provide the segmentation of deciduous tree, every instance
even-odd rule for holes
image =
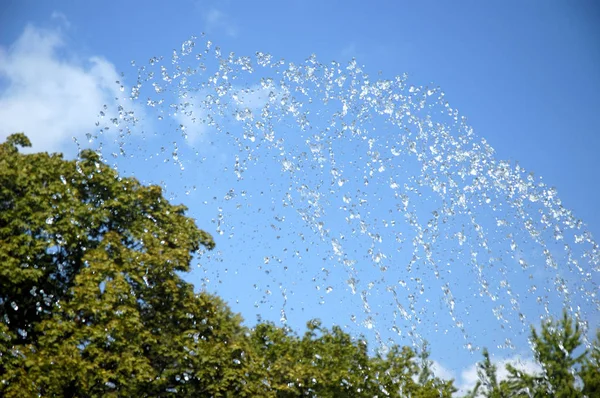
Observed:
[[[205,294],[195,295],[192,286],[181,279],[177,271],[189,271],[193,255],[202,247],[210,249],[215,245],[210,235],[196,226],[193,219],[185,216],[186,207],[169,204],[157,186],[143,186],[136,179],[121,177],[92,151],[83,151],[78,160],[66,161],[58,154],[39,153],[26,155],[19,153],[18,146],[28,146],[30,141],[22,134],[15,134],[0,146],[0,369],[0,394],[8,396],[100,396],[123,395],[131,396],[194,395],[252,394],[253,389],[242,382],[246,368],[243,333],[240,321],[219,299]]]

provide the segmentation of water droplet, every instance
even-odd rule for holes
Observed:
[[[327,308],[375,333],[402,332],[392,328],[396,315],[407,322],[405,336],[414,337],[439,327],[426,320],[437,294],[448,315],[448,323],[438,328],[451,327],[466,335],[468,311],[479,305],[489,308],[491,329],[499,327],[507,334],[516,333],[508,322],[520,323],[564,301],[584,301],[597,308],[598,296],[593,282],[598,276],[596,244],[584,224],[562,205],[555,189],[546,186],[520,166],[496,158],[493,147],[476,135],[456,109],[451,107],[441,89],[409,85],[406,76],[386,80],[369,77],[354,60],[345,67],[337,62],[322,64],[312,55],[302,64],[293,64],[258,51],[253,57],[228,55],[208,40],[204,45],[194,38],[182,43],[165,64],[162,57],[152,57],[147,64],[139,67],[140,83],[132,88],[131,103],[148,111],[148,120],[158,120],[162,127],[158,133],[146,133],[123,108],[116,115],[103,106],[97,125],[119,134],[121,151],[113,150],[119,163],[127,156],[147,159],[148,171],[157,159],[168,160],[163,169],[175,163],[192,212],[196,192],[202,193],[203,210],[219,205],[215,231],[224,253],[244,252],[244,260],[260,265],[260,276],[237,268],[230,275],[248,272],[248,293],[242,283],[239,296],[252,295],[250,303],[281,305],[281,321],[287,320],[286,312],[306,308],[298,295],[289,294],[282,305],[266,285],[272,281],[302,283],[306,275],[327,275],[313,281],[321,287],[313,301],[332,306],[322,298],[340,278],[336,264],[343,265],[343,277],[350,288],[336,291],[337,295],[360,293],[364,315],[371,317],[364,322],[347,308]],[[224,280],[224,255],[210,254],[203,281]],[[93,142],[110,148],[113,138],[102,134]],[[144,139],[144,149],[124,151],[139,138]],[[177,191],[177,174],[169,176],[169,189]],[[480,342],[471,336],[464,336],[470,350]],[[521,282],[526,274],[536,283],[530,287]],[[521,303],[529,297],[535,302],[526,310]],[[204,188],[192,193],[188,187],[193,184]],[[298,272],[284,274],[284,265]],[[562,277],[554,278],[560,263]],[[379,310],[389,304],[392,312]],[[519,338],[511,335],[511,345]]]

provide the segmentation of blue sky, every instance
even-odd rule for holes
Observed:
[[[0,12],[0,138],[22,129],[34,140],[34,149],[75,152],[72,136],[83,146],[102,146],[105,157],[120,170],[149,183],[161,183],[172,200],[186,204],[200,226],[215,234],[218,251],[199,259],[205,267],[195,269],[191,281],[223,296],[251,325],[258,317],[279,322],[283,312],[290,326],[299,329],[311,316],[346,326],[352,334],[410,345],[412,331],[428,339],[441,373],[454,376],[465,387],[474,381],[473,364],[481,357],[476,348],[472,355],[466,346],[489,347],[498,360],[522,357],[528,367],[527,327],[519,322],[519,312],[536,324],[547,302],[550,313],[560,312],[561,296],[556,294],[556,273],[566,281],[574,307],[579,305],[591,325],[598,325],[597,309],[586,294],[598,290],[598,268],[583,258],[573,270],[556,271],[543,267],[543,248],[532,240],[498,191],[487,189],[492,205],[481,205],[471,214],[458,214],[439,227],[433,255],[442,277],[434,277],[435,267],[420,256],[409,274],[406,266],[413,254],[412,240],[420,227],[405,227],[411,220],[388,211],[403,203],[390,184],[422,188],[420,165],[415,157],[392,154],[402,130],[374,112],[359,123],[368,138],[328,139],[343,122],[352,122],[352,114],[336,117],[341,105],[336,99],[329,105],[306,100],[323,94],[322,87],[313,86],[304,97],[291,82],[288,87],[309,114],[311,127],[304,133],[289,112],[273,120],[275,140],[243,138],[244,122],[235,122],[235,112],[247,109],[257,116],[272,91],[274,104],[287,97],[282,87],[259,88],[263,77],[279,82],[290,63],[309,66],[312,53],[323,66],[337,60],[347,77],[355,73],[345,68],[353,57],[362,71],[353,75],[358,82],[385,80],[407,73],[406,94],[410,85],[444,90],[444,98],[466,118],[481,144],[481,137],[494,149],[493,159],[515,162],[539,179],[556,188],[563,206],[584,222],[592,236],[600,236],[600,217],[594,205],[600,183],[598,160],[600,113],[600,8],[593,2],[384,2],[286,2],[184,1],[168,6],[154,1],[99,4],[75,1],[35,2],[8,0]],[[195,58],[181,56],[182,42],[198,35],[192,54],[202,53],[207,39],[214,43],[206,58],[207,75],[189,77],[191,109],[198,118],[214,115],[220,128],[190,121],[181,107],[177,117],[169,104],[182,103],[182,88],[164,82],[167,94],[154,93],[150,81],[142,80],[140,100],[128,99],[141,65],[160,76],[162,64],[171,77],[177,70],[170,57],[177,49],[181,66],[197,65]],[[232,73],[230,103],[212,111],[201,107],[200,98],[214,92],[215,86],[199,86],[219,68],[213,53],[219,45],[225,58],[231,52],[254,59],[258,51],[274,56],[270,67]],[[422,229],[442,203],[440,197],[427,190],[405,192]],[[135,126],[125,119],[99,136],[98,132],[120,104],[141,119]],[[435,121],[452,126],[452,119],[441,116],[434,100],[432,107],[416,115],[432,114]],[[489,232],[489,252],[482,251],[475,224]],[[524,204],[525,213],[538,221],[541,207],[538,201]],[[563,242],[547,242],[544,247],[560,261]],[[496,300],[477,294],[487,282]],[[245,171],[243,180],[236,177],[236,155]],[[476,251],[484,268],[469,266]],[[132,133],[119,139],[118,129],[128,126]],[[454,138],[465,132],[455,125],[449,129]],[[548,293],[540,305],[535,288]],[[167,102],[150,107],[145,98]],[[162,56],[164,60],[150,66],[149,58]],[[339,124],[327,131],[328,122],[335,119]],[[515,252],[505,248],[513,242],[519,247]],[[178,125],[187,125],[185,140]],[[584,283],[578,277],[589,272],[590,276]],[[271,66],[280,59],[286,60],[281,67]],[[86,132],[97,136],[88,144]],[[351,213],[362,217],[344,221]],[[412,317],[402,321],[403,309]],[[507,219],[506,230],[497,221]],[[105,118],[98,117],[105,103]],[[532,267],[522,269],[521,259]]]

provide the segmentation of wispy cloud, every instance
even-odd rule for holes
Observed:
[[[61,24],[66,28],[68,29],[72,26],[66,15],[61,12],[57,11],[53,11],[51,15],[51,19],[58,21]]]
[[[170,115],[178,126],[179,130],[183,130],[190,144],[194,145],[205,141],[208,133],[211,129],[210,125],[216,117],[211,111],[214,107],[215,99],[216,95],[207,90],[203,90],[194,98],[188,98],[185,104],[178,106],[178,110]],[[227,99],[226,105],[230,113],[234,115],[236,121],[253,120],[258,117],[262,109],[269,103],[280,101],[282,95],[276,87],[264,87],[260,85],[254,85],[246,88],[233,86],[226,97]]]
[[[358,53],[357,45],[353,42],[348,44],[341,50],[341,53],[342,57],[347,58],[356,57]]]
[[[204,17],[205,29],[208,33],[223,32],[227,35],[232,37],[236,37],[238,33],[238,28],[229,15],[220,10],[215,8],[212,8],[204,13]]]
[[[29,24],[20,36],[9,48],[0,48],[0,130],[1,141],[14,132],[23,131],[31,138],[34,151],[61,151],[73,137],[80,139],[93,132],[100,113],[103,109],[107,119],[112,118],[116,122],[124,115],[116,111],[117,107],[127,108],[127,89],[116,81],[121,80],[113,64],[99,56],[89,57],[85,63],[78,62],[74,56],[64,57],[58,54],[68,54],[63,37],[58,30],[42,29]],[[57,12],[56,18],[61,18]]]
[[[189,144],[193,145],[204,142],[207,136],[207,132],[209,131],[209,127],[214,117],[209,113],[204,105],[204,101],[199,98],[198,99],[190,98],[186,105],[181,107],[175,112],[170,115],[171,117],[176,123],[177,130],[181,131],[186,137]]]
[[[345,64],[353,58],[360,62],[366,58],[366,56],[364,49],[354,42],[351,42],[341,49],[340,54],[341,59],[337,60],[343,64]]]
[[[455,378],[453,372],[449,369],[445,367],[440,363],[434,360],[432,364],[431,369],[435,375],[435,376],[440,378],[444,380],[449,380]]]

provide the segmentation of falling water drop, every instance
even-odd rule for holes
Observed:
[[[252,57],[229,55],[207,40],[203,45],[194,38],[184,42],[168,63],[155,56],[137,72],[148,79],[135,86],[130,109],[102,109],[98,122],[102,132],[96,141],[106,152],[123,153],[123,142],[137,136],[123,136],[122,131],[134,131],[144,138],[144,147],[131,155],[148,163],[144,171],[151,180],[153,167],[161,169],[176,164],[176,174],[168,179],[169,189],[189,193],[191,185],[202,187],[184,198],[195,218],[210,221],[220,253],[205,260],[205,281],[222,280],[228,302],[240,302],[239,311],[256,311],[253,303],[270,302],[273,312],[262,316],[285,324],[297,315],[326,318],[368,332],[392,338],[414,338],[445,330],[466,342],[464,349],[476,350],[487,336],[472,324],[486,325],[486,332],[503,334],[495,337],[511,350],[527,331],[526,322],[571,303],[580,317],[600,311],[596,282],[600,271],[598,246],[585,226],[560,200],[556,191],[516,164],[498,159],[487,141],[477,136],[457,110],[449,105],[440,89],[408,84],[407,76],[376,80],[357,61],[321,63],[315,55],[302,62],[288,62],[259,51]],[[274,296],[268,286],[278,286],[288,293]],[[155,154],[168,154],[169,164],[163,165]],[[136,118],[151,121],[145,128],[135,123]],[[223,277],[223,264],[234,271]],[[329,300],[314,286],[324,287]],[[139,117],[119,117],[137,112]]]

